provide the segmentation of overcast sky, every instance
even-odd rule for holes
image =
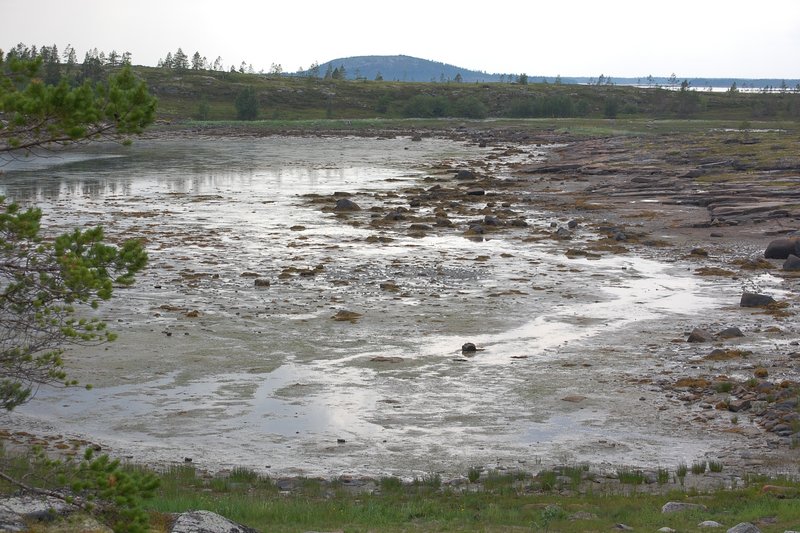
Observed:
[[[212,62],[220,55],[227,68],[243,61],[267,72],[274,62],[288,72],[337,58],[362,55],[408,55],[488,72],[538,75],[635,77],[651,75],[687,77],[800,78],[800,0],[672,0],[655,2],[619,0],[512,0],[469,1],[405,0],[395,2],[343,0],[212,1],[203,0],[0,0],[0,48],[7,49],[19,43],[57,45],[61,52],[68,43],[74,45],[80,61],[87,50],[131,52],[134,64],[153,65],[179,47],[191,57],[195,50]]]

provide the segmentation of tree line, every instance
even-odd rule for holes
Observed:
[[[29,46],[23,43],[19,43],[5,52],[0,48],[0,63],[10,64],[14,61],[40,61],[42,65],[42,78],[45,83],[51,85],[57,85],[64,77],[69,82],[75,85],[88,81],[96,82],[104,79],[104,67],[115,67],[130,66],[132,62],[132,54],[127,51],[121,53],[115,50],[106,53],[95,48],[86,52],[82,62],[78,63],[76,49],[69,43],[60,54],[56,44],[37,47],[36,45]]]

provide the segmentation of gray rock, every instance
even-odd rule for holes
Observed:
[[[713,342],[714,338],[712,334],[706,330],[699,328],[695,328],[690,334],[687,339],[687,342],[692,343],[696,343]]]
[[[258,278],[254,280],[254,286],[259,288],[263,288],[270,287],[270,280],[262,278]]]
[[[729,327],[717,333],[718,338],[727,339],[740,337],[744,337],[743,332],[737,327]]]
[[[698,524],[698,527],[703,528],[715,528],[724,527],[723,525],[715,521],[711,520],[707,520],[702,522]]]
[[[341,199],[337,200],[334,210],[339,212],[356,211],[361,210],[360,206],[351,200],[346,198]]]
[[[674,533],[677,531],[673,529],[668,527],[663,527],[657,530],[660,533]]]
[[[774,298],[768,295],[764,295],[756,293],[744,292],[742,295],[740,302],[740,307],[759,307],[768,305],[775,302]]]
[[[477,348],[475,344],[470,342],[468,342],[463,344],[461,349],[463,353],[472,353],[477,351]]]
[[[614,529],[624,531],[632,531],[635,529],[623,523],[619,523],[614,526]]]
[[[662,513],[666,514],[670,513],[687,511],[696,510],[707,511],[706,505],[683,502],[677,502],[671,501],[666,503],[662,507]]]
[[[468,195],[477,196],[485,195],[485,190],[481,188],[477,187],[475,188],[471,188],[466,191],[467,196]]]
[[[560,227],[555,233],[556,237],[560,239],[568,239],[572,237],[572,232],[567,229],[568,228]]]
[[[796,271],[800,270],[800,257],[791,253],[783,263],[782,268],[785,271]]]
[[[183,513],[178,516],[169,533],[259,533],[255,529],[235,523],[213,512],[201,510]]]
[[[16,496],[0,499],[0,531],[14,532],[19,531],[29,531],[29,527],[25,522],[36,521],[49,521],[58,516],[62,516],[77,511],[76,507],[72,506],[57,498],[46,496],[26,496]]]
[[[761,533],[760,529],[754,525],[750,523],[740,523],[735,526],[727,530],[727,533]]]
[[[475,179],[475,173],[469,170],[465,169],[461,169],[456,173],[455,178],[458,180],[468,180]]]
[[[570,229],[576,229],[578,225],[578,223],[575,219],[571,220],[567,223],[567,227]]]
[[[768,259],[787,259],[790,254],[800,255],[800,241],[796,238],[781,238],[773,240],[769,243],[764,253],[764,257]]]

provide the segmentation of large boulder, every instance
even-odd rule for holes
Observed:
[[[796,255],[800,256],[800,239],[796,238],[779,238],[771,241],[768,245],[764,253],[764,257],[768,259],[787,259],[790,254]]]
[[[706,505],[684,502],[679,502],[671,501],[666,503],[662,507],[662,513],[666,514],[669,513],[681,512],[694,510],[707,511]]]

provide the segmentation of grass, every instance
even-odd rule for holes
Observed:
[[[353,494],[338,480],[329,481],[313,478],[294,478],[291,492],[281,491],[273,479],[250,469],[236,468],[227,473],[212,476],[189,465],[177,465],[161,471],[162,482],[156,497],[145,504],[152,517],[152,532],[166,531],[169,520],[166,514],[198,509],[208,510],[261,531],[278,532],[310,531],[387,532],[416,531],[608,531],[621,522],[640,531],[653,531],[666,526],[681,531],[693,531],[700,520],[715,520],[728,525],[770,517],[771,523],[761,529],[765,532],[792,530],[800,520],[800,481],[749,474],[744,476],[745,486],[736,490],[719,490],[703,493],[662,486],[669,481],[669,470],[660,468],[657,473],[659,493],[643,490],[633,492],[610,485],[598,489],[598,480],[584,481],[592,476],[587,465],[566,466],[542,471],[535,476],[521,472],[476,471],[483,479],[479,490],[467,490],[467,486],[447,484],[437,473],[429,474],[407,484],[396,477],[384,477],[373,481],[375,492]],[[660,510],[664,503],[672,500],[701,503],[709,509],[701,514],[691,512],[663,516]],[[31,463],[24,457],[16,458],[4,457],[4,471],[31,476]],[[619,469],[618,480],[627,485],[642,485],[647,481],[639,469]],[[773,493],[760,490],[764,483],[788,488]],[[16,491],[14,487],[0,484],[0,489],[6,493]],[[679,465],[677,473],[686,476],[687,465]],[[709,468],[716,472],[715,461],[710,461]],[[36,531],[51,531],[44,526]]]

